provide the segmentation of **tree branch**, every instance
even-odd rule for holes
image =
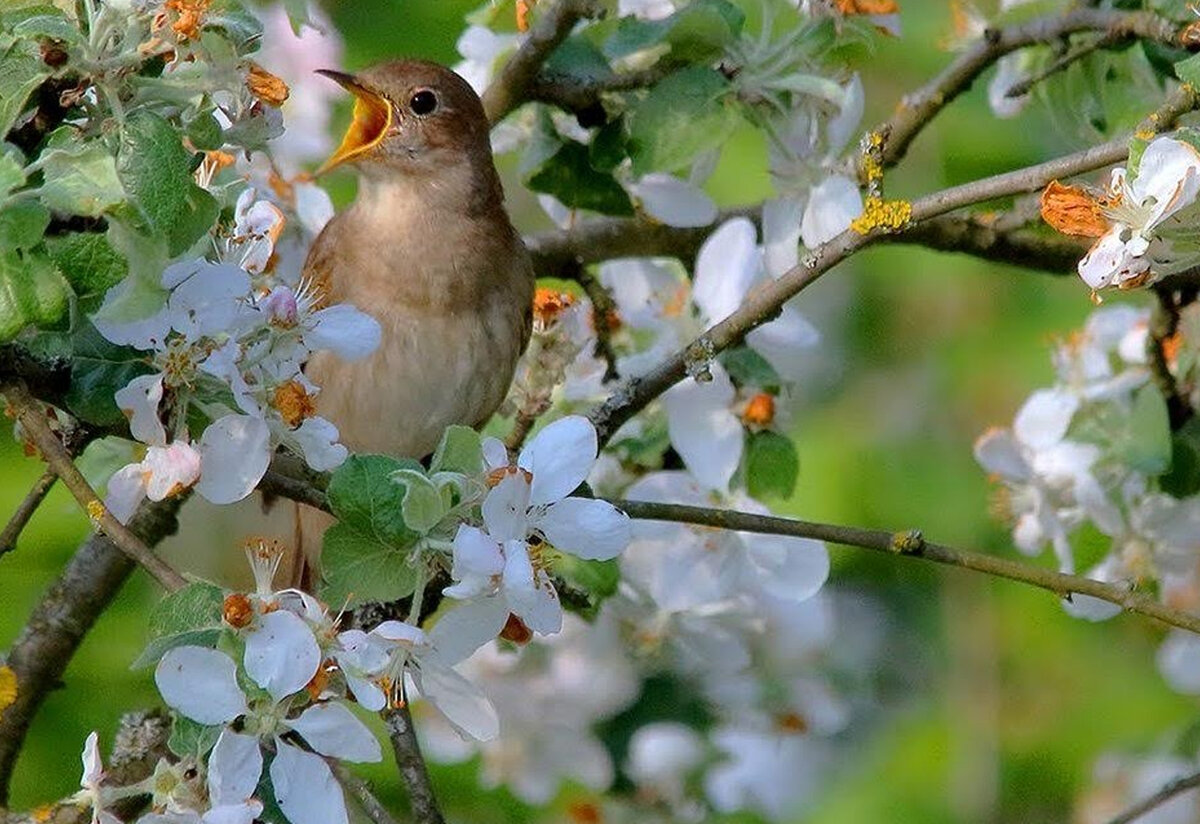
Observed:
[[[1170,781],[1154,794],[1147,798],[1133,805],[1109,820],[1106,824],[1130,824],[1178,795],[1200,786],[1200,771]]]
[[[527,98],[531,101],[546,103],[575,114],[590,111],[603,104],[604,95],[636,90],[653,86],[667,75],[667,70],[658,66],[646,70],[616,74],[603,80],[592,82],[581,82],[577,79],[552,75],[543,70],[531,82],[527,91]]]
[[[86,634],[114,598],[136,565],[130,556],[116,546],[107,535],[93,535],[81,545],[62,573],[42,598],[9,651],[6,663],[17,676],[17,699],[0,714],[0,806],[6,804],[12,772],[30,724],[49,691],[59,686],[67,666]],[[129,530],[139,541],[154,544],[175,531],[180,498],[144,504],[130,521]]]
[[[374,794],[367,781],[354,773],[346,765],[334,759],[330,764],[332,771],[344,788],[348,790],[363,811],[374,824],[399,824]]]
[[[43,405],[31,395],[23,385],[7,384],[0,387],[0,394],[4,395],[20,423],[53,472],[57,475],[89,516],[116,546],[141,565],[168,591],[180,588],[186,584],[186,579],[158,557],[129,529],[118,521],[108,510],[79,470],[75,466],[70,454],[47,424]]]
[[[408,789],[413,816],[417,824],[444,824],[444,819],[437,802],[407,706],[401,705],[382,712],[392,745],[398,768]]]
[[[17,541],[30,519],[45,499],[57,479],[57,475],[52,471],[48,470],[39,477],[25,497],[20,503],[3,529],[0,533],[0,557],[16,548]]]
[[[1001,57],[1020,48],[1053,41],[1079,31],[1098,31],[1114,41],[1136,38],[1178,47],[1178,30],[1173,23],[1150,12],[1125,12],[1092,8],[1078,8],[1061,15],[1048,16],[1005,28],[986,30],[982,38],[964,51],[930,82],[902,100],[896,112],[873,131],[884,138],[882,160],[886,167],[893,165],[903,158],[910,144],[941,110],[967,89],[984,70]]]
[[[598,0],[558,0],[543,13],[529,31],[523,43],[505,64],[482,96],[484,110],[490,123],[495,124],[522,103],[529,99],[530,88],[546,60],[568,35],[579,20],[600,15],[604,8]]]
[[[886,237],[888,226],[876,226],[862,235],[852,227],[815,250],[793,269],[751,291],[738,309],[644,375],[624,382],[608,399],[588,412],[604,444],[626,421],[690,372],[701,373],[716,354],[737,343],[751,330],[775,318],[785,303],[851,254]],[[1114,141],[1063,157],[936,192],[907,204],[895,203],[896,207],[911,206],[904,229],[968,205],[1038,190],[1053,180],[1066,178],[1110,165],[1127,156],[1126,141]],[[1179,115],[1196,107],[1198,94],[1189,86],[1183,85],[1139,127],[1155,133],[1171,128]]]
[[[926,541],[918,530],[894,532],[803,521],[736,511],[670,504],[611,499],[612,504],[633,518],[691,524],[754,533],[809,538],[895,555],[920,558],[937,563],[975,571],[1045,589],[1062,597],[1078,594],[1099,599],[1178,628],[1200,633],[1200,616],[1173,609],[1156,600],[1150,595],[1080,576],[1066,574],[985,554],[966,551]]]

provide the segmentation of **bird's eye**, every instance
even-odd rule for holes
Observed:
[[[431,90],[425,88],[414,93],[409,102],[409,108],[415,115],[422,116],[428,115],[434,112],[438,106],[438,99],[436,94]]]

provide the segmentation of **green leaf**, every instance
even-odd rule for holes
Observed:
[[[755,350],[747,346],[739,346],[720,353],[718,359],[736,383],[740,386],[753,386],[769,392],[776,392],[780,389],[782,381],[773,366]]]
[[[753,498],[789,498],[794,491],[799,472],[799,459],[794,445],[789,438],[769,430],[751,434],[748,440],[746,456],[746,473],[747,491]]]
[[[741,10],[726,0],[696,0],[670,16],[658,21],[644,21],[631,17],[623,18],[614,33],[605,42],[603,51],[609,58],[618,58],[662,44],[668,45],[673,59],[695,63],[704,63],[720,57],[727,46],[739,36],[744,25],[745,17]]]
[[[190,142],[198,149],[204,151],[210,151],[220,149],[224,141],[221,127],[211,110],[202,112],[187,124],[185,132]]]
[[[634,213],[632,203],[626,191],[610,174],[596,170],[591,164],[589,148],[583,144],[566,140],[546,162],[525,180],[531,190],[552,195],[569,208],[587,209],[611,215],[630,216]]]
[[[628,153],[625,126],[621,120],[617,119],[612,121],[599,129],[596,133],[590,145],[589,152],[589,160],[593,168],[602,172],[611,172],[624,160]]]
[[[113,395],[135,377],[151,372],[144,354],[132,348],[117,346],[104,339],[90,322],[82,320],[73,337],[73,354],[71,366],[71,383],[66,396],[67,409],[84,421],[99,426],[120,426],[126,422],[124,415],[117,407]]]
[[[332,475],[327,490],[328,499],[333,513],[341,522],[381,543],[401,548],[412,545],[418,536],[405,525],[402,510],[404,489],[389,480],[393,473],[403,469],[422,470],[420,463],[410,460],[370,454],[364,455],[351,455]]]
[[[238,3],[225,0],[218,0],[207,9],[204,18],[204,29],[216,31],[232,44],[236,53],[242,56],[252,53],[259,48],[263,34],[263,27],[257,16]]]
[[[201,629],[218,628],[222,627],[222,611],[225,593],[221,588],[208,582],[199,581],[190,583],[186,586],[167,595],[154,606],[149,616],[149,629],[152,636],[156,638]]]
[[[672,74],[656,85],[637,106],[629,120],[629,133],[633,172],[640,176],[653,171],[675,171],[689,165],[697,154],[720,147],[730,136],[741,118],[733,101],[729,81],[716,70],[695,66]]]
[[[39,45],[34,38],[0,35],[0,136],[7,135],[24,109],[30,96],[50,73],[50,68],[41,60]]]
[[[603,561],[581,559],[565,554],[555,556],[552,567],[553,571],[575,588],[582,590],[588,594],[593,606],[598,606],[600,602],[616,593],[620,577],[619,563],[614,559]]]
[[[413,593],[416,583],[416,571],[408,560],[408,552],[387,543],[379,541],[343,522],[335,524],[327,529],[323,537],[322,564],[323,580],[322,599],[338,608],[353,608],[369,602],[390,602]]]
[[[74,232],[46,238],[47,250],[77,294],[86,295],[102,292],[121,281],[129,271],[127,260],[114,249],[107,236],[99,233]],[[0,227],[5,213],[0,212]]]
[[[184,148],[179,132],[167,121],[157,115],[143,111],[129,118],[122,132],[117,167],[118,176],[130,198],[149,227],[151,234],[165,235],[168,239],[168,253],[173,256],[186,251],[215,223],[220,210],[212,196],[195,184],[193,177],[193,155]]]
[[[605,56],[591,41],[582,36],[577,35],[568,38],[553,52],[543,67],[542,72],[545,77],[554,80],[585,84],[599,83],[610,79],[614,73]]]
[[[1200,53],[1189,57],[1174,64],[1175,74],[1181,82],[1187,83],[1195,87],[1200,87]]]
[[[49,327],[66,317],[70,298],[70,287],[50,259],[42,253],[11,250],[0,253],[0,343],[11,340],[28,326]]]
[[[182,646],[190,646],[215,647],[223,630],[215,629],[194,630],[168,635],[153,639],[143,650],[130,666],[130,670],[140,670],[156,665],[163,655],[172,649]]]
[[[125,200],[125,192],[117,175],[116,161],[99,141],[94,141],[72,146],[50,149],[42,154],[44,180],[41,190],[42,202],[53,211],[77,215],[96,217]]]
[[[0,158],[0,204],[4,201],[11,192],[23,184],[25,180],[25,176],[22,164],[18,160],[12,153],[1,153]]]
[[[1134,469],[1149,475],[1158,475],[1169,470],[1172,451],[1172,441],[1168,410],[1165,400],[1154,385],[1148,384],[1137,392],[1125,433],[1116,443],[1118,457]]]
[[[422,534],[426,533],[439,523],[446,514],[447,508],[437,487],[422,471],[411,469],[401,469],[391,475],[391,480],[403,488],[402,512],[405,524],[410,528]]]
[[[1162,491],[1180,499],[1187,498],[1200,492],[1200,440],[1197,436],[1196,427],[1188,426],[1182,431],[1174,433],[1172,440],[1171,462],[1169,471],[1158,478]],[[1189,424],[1196,423],[1194,418]]]
[[[458,472],[468,475],[478,474],[482,469],[483,461],[480,435],[472,428],[459,425],[450,425],[445,431],[431,461],[430,469],[431,473],[442,472]]]
[[[182,759],[189,758],[199,759],[212,749],[224,728],[223,725],[204,725],[178,713],[174,713],[172,730],[167,743],[170,751]]]
[[[24,199],[12,202],[0,209],[0,249],[30,249],[41,243],[51,218],[50,212],[37,201]]]

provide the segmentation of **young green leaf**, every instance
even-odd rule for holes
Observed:
[[[473,428],[459,425],[451,425],[445,431],[432,459],[430,468],[431,473],[442,472],[458,472],[468,475],[477,474],[482,468],[483,462],[480,436]]]
[[[794,491],[799,472],[799,459],[794,445],[790,439],[775,432],[767,430],[754,433],[749,437],[746,454],[746,474],[747,490],[753,498],[789,498]]]
[[[739,123],[740,116],[732,98],[730,82],[717,71],[702,66],[694,66],[674,73],[656,85],[637,106],[629,120],[629,134],[633,172],[639,176],[654,171],[675,171],[689,165],[696,155],[723,145]]]
[[[346,523],[338,523],[328,528],[324,534],[322,554],[323,599],[330,604],[352,608],[368,602],[386,602],[405,597],[413,592],[416,584],[416,571],[408,562],[407,552],[356,530]]]
[[[405,525],[419,533],[426,533],[439,523],[446,514],[447,509],[437,486],[421,471],[412,469],[401,469],[391,475],[391,480],[404,488],[402,508]]]
[[[98,140],[46,150],[42,156],[44,182],[41,188],[41,201],[53,211],[82,216],[97,217],[125,200],[126,195],[117,174],[116,161]]]

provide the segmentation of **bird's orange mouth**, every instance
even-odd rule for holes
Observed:
[[[336,81],[356,97],[351,123],[337,150],[317,171],[318,175],[367,152],[379,145],[391,128],[393,116],[392,107],[386,99],[364,86],[351,75],[329,70],[319,70],[320,73]]]

